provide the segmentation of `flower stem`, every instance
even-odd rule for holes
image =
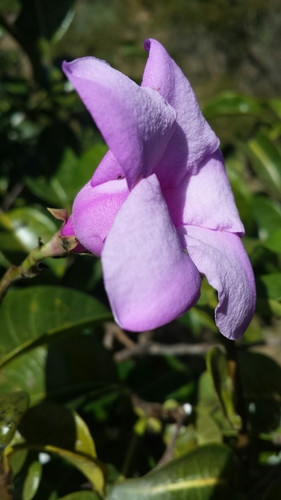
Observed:
[[[0,282],[0,302],[1,302],[11,284],[16,281],[23,278],[31,278],[37,275],[44,267],[43,260],[49,257],[66,257],[70,251],[74,249],[77,244],[77,239],[73,236],[67,236],[65,237],[61,236],[60,232],[57,232],[47,244],[43,244],[40,238],[38,240],[38,246],[30,252],[30,253],[22,263],[18,266],[11,266],[5,273]]]

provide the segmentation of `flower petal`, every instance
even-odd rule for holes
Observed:
[[[94,173],[93,178],[92,176],[91,183],[92,187],[94,187],[110,180],[117,180],[126,177],[120,165],[110,150],[105,154],[105,155],[98,166]]]
[[[95,58],[85,57],[69,63],[63,62],[63,69],[66,75],[72,83],[95,121],[114,156],[120,164],[126,176],[129,188],[133,187],[140,178],[148,176],[159,161],[164,151],[171,134],[176,115],[174,110],[159,93],[150,89],[141,88],[127,77],[104,62]]]
[[[115,217],[120,207],[128,196],[129,192],[125,179],[123,180],[109,181],[94,188],[92,187],[90,181],[83,187],[74,200],[73,209],[73,226],[75,234],[81,244],[88,250],[96,255],[100,255],[104,245],[104,241],[113,223]]]
[[[196,173],[199,166],[205,157],[216,151],[219,146],[219,140],[204,118],[201,112],[196,98],[190,84],[180,69],[172,59],[161,44],[155,40],[149,39],[145,41],[144,47],[149,53],[149,57],[145,68],[142,82],[142,86],[153,88],[159,92],[177,112],[177,125],[169,142],[168,146],[160,163],[155,172],[160,180],[162,187],[177,186],[187,172],[192,173]]]
[[[174,319],[186,311],[198,300],[200,292],[200,275],[188,255],[184,252],[162,195],[159,183],[154,174],[148,178],[140,181],[132,191],[118,213],[106,240],[102,256],[102,261],[105,285],[116,321],[125,329],[136,331],[141,331],[158,327]]]
[[[197,227],[186,226],[179,229],[179,234],[185,238],[189,255],[201,273],[205,274],[209,282],[218,292],[219,303],[216,309],[215,314],[216,323],[221,333],[226,337],[230,339],[235,340],[242,336],[249,324],[254,313],[256,295],[253,271],[249,260],[240,238],[235,234],[222,231],[214,231]]]
[[[239,216],[229,181],[225,169],[222,156],[219,150],[201,162],[197,175],[191,175],[187,174],[178,188],[173,189],[169,189],[164,192],[164,196],[168,205],[171,217],[176,227],[183,225],[190,225],[204,227],[210,229],[217,229],[238,233],[241,237],[244,233],[244,228]]]

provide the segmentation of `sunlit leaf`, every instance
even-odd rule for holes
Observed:
[[[76,426],[76,434],[75,451],[88,455],[93,458],[97,458],[97,456],[94,442],[88,428],[86,424],[80,416],[76,413],[74,413],[74,418]]]
[[[144,499],[163,500],[207,500],[211,498],[216,498],[216,500],[232,499],[232,493],[230,485],[235,473],[235,461],[230,448],[222,445],[208,445],[200,447],[193,451],[185,455],[173,460],[154,470],[140,479],[126,481],[113,487],[111,491],[108,495],[108,500],[140,500]]]
[[[39,487],[42,473],[42,466],[39,461],[34,461],[29,467],[26,479],[25,480],[23,490],[23,500],[32,500],[34,497]]]
[[[82,330],[87,327],[94,325],[111,317],[104,306],[92,297],[71,289],[49,286],[40,286],[19,290],[10,290],[3,302],[0,309],[0,323],[3,330],[0,351],[0,365],[3,365],[16,356],[30,349],[48,342],[55,337],[59,335]]]
[[[29,395],[25,392],[20,391],[11,393],[0,394],[0,450],[4,448],[9,444],[12,439],[18,425],[23,415],[26,411],[29,405]]]

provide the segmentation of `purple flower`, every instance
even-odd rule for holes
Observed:
[[[90,180],[78,194],[74,202],[72,215],[63,229],[64,235],[75,234],[81,245],[94,254],[101,256],[106,291],[117,323],[127,330],[140,331],[160,326],[176,318],[194,305],[200,296],[200,273],[205,274],[209,282],[218,292],[219,303],[215,313],[216,323],[221,333],[230,339],[237,339],[244,333],[252,318],[255,305],[255,288],[252,268],[240,239],[244,232],[225,170],[218,139],[202,115],[193,91],[188,81],[160,43],[154,40],[147,40],[144,45],[149,55],[140,87],[127,77],[100,60],[88,57],[64,64],[63,69],[95,121],[110,149]]]

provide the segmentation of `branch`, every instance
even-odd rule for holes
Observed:
[[[9,482],[10,476],[10,472],[5,470],[3,465],[3,461],[1,459],[0,461],[0,496],[1,500],[12,500],[12,496],[10,490],[10,486]]]
[[[142,345],[138,344],[129,348],[124,349],[114,354],[114,360],[117,362],[121,362],[130,359],[135,356],[140,356],[148,354],[151,355],[176,355],[180,356],[185,355],[200,355],[204,354],[208,352],[210,348],[215,347],[222,347],[221,344],[216,343],[210,344],[209,343],[191,344],[182,343],[170,345],[157,343],[153,342],[148,342]]]
[[[179,433],[184,421],[186,415],[179,415],[176,423],[175,430],[167,446],[163,455],[159,461],[158,460],[157,467],[158,467],[171,460],[174,456],[174,450]]]
[[[74,249],[78,243],[76,238],[73,236],[62,237],[59,231],[57,232],[48,243],[44,245],[39,237],[38,247],[31,251],[25,260],[18,266],[11,266],[5,273],[0,282],[0,303],[11,284],[16,281],[23,278],[31,278],[37,275],[45,267],[43,261],[45,259],[49,257],[66,257],[70,251]]]

